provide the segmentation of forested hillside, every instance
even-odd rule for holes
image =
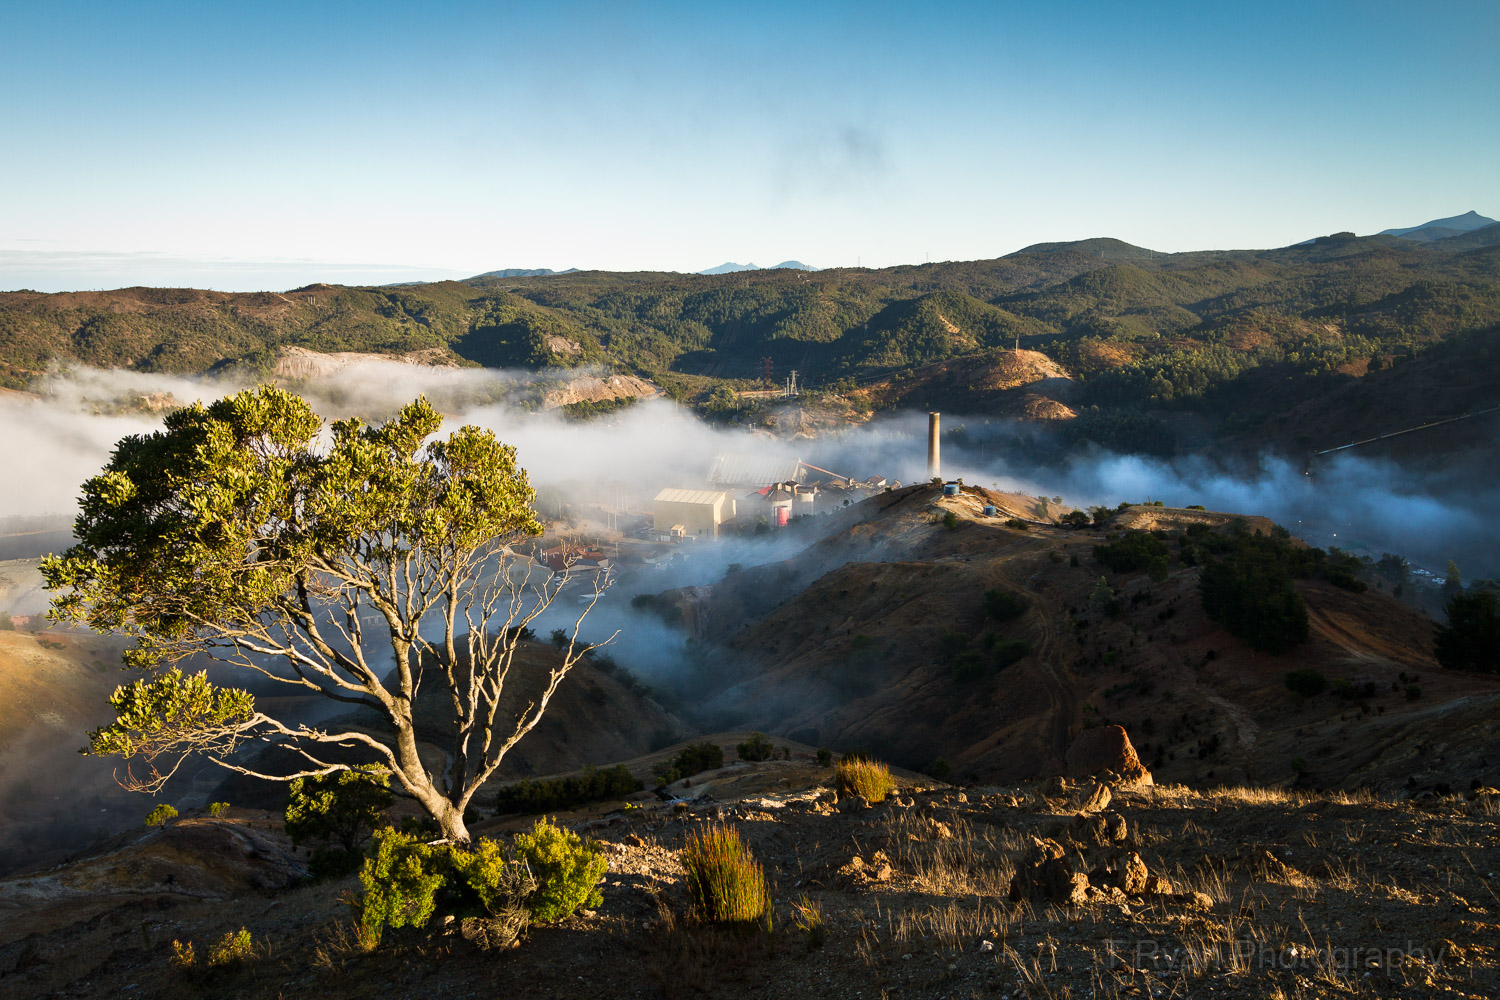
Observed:
[[[996,260],[812,272],[769,270],[717,275],[582,272],[533,276],[481,276],[466,281],[364,289],[317,285],[291,291],[243,294],[138,288],[103,293],[0,293],[0,382],[17,389],[51,365],[77,363],[164,372],[199,372],[231,366],[265,369],[280,346],[400,355],[423,350],[468,365],[536,367],[592,363],[656,378],[675,394],[706,396],[717,380],[756,383],[769,360],[776,381],[795,368],[804,386],[851,388],[937,361],[977,357],[1016,345],[1048,355],[1081,382],[1077,403],[1096,422],[1118,411],[1201,409],[1244,424],[1255,399],[1274,389],[1289,407],[1313,397],[1333,372],[1360,374],[1402,364],[1441,340],[1500,326],[1500,247],[1470,238],[1421,243],[1389,236],[1358,238],[1341,234],[1277,250],[1163,254],[1107,239],[1035,246]]]

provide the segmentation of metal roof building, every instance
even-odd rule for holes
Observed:
[[[682,537],[712,537],[717,535],[719,525],[736,517],[736,502],[732,493],[719,491],[667,488],[658,493],[653,502],[653,528],[659,536],[671,536],[677,533],[672,530],[680,526]]]
[[[751,455],[732,453],[725,453],[714,456],[707,478],[708,483],[726,486],[754,487],[758,488],[769,484],[790,481],[801,482],[806,473],[800,460],[761,455]]]

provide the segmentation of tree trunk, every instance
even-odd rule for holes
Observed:
[[[463,812],[444,799],[444,806],[437,818],[444,838],[455,844],[468,844],[471,839],[464,821]]]

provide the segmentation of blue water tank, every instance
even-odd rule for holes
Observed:
[[[942,489],[943,495],[958,495],[960,492],[960,487],[958,483],[954,482],[944,483]]]
[[[985,505],[983,509],[984,516],[995,516],[999,514],[999,509],[993,505]]]

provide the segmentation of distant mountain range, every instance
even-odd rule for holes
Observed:
[[[792,269],[806,271],[816,271],[820,269],[795,260],[787,260],[772,266],[764,268],[752,263],[744,264],[729,262],[696,273],[704,275],[717,275],[744,271],[761,270]]]
[[[1500,223],[1471,210],[1463,215],[1429,221],[1419,226],[1387,229],[1380,232],[1377,236],[1389,236],[1416,242],[1435,242],[1445,240],[1458,240],[1457,244],[1445,244],[1445,248],[1475,248],[1500,244]],[[1329,237],[1316,237],[1294,245],[1299,246],[1309,246]],[[1336,234],[1337,237],[1352,237],[1350,233]]]
[[[1496,220],[1481,216],[1471,210],[1463,215],[1430,221],[1419,226],[1404,228],[1394,228],[1381,231],[1380,235],[1390,235],[1412,240],[1429,241],[1448,238],[1488,227],[1496,224]]]
[[[510,268],[485,272],[467,280],[490,277],[502,278],[544,276],[575,273],[578,269],[572,268],[561,271],[556,271],[546,268],[531,269],[517,268]]]

